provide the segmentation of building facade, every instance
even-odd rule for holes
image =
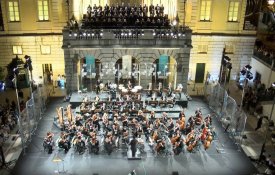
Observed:
[[[173,43],[169,49],[158,50],[157,44],[153,52],[148,46],[144,51],[146,53],[157,53],[156,57],[148,56],[139,56],[139,51],[120,49],[110,50],[102,48],[107,56],[110,51],[116,55],[113,59],[111,55],[103,58],[104,62],[112,62],[116,61],[125,55],[133,54],[134,57],[139,57],[139,62],[147,61],[153,63],[160,55],[172,53],[176,57],[183,57],[187,61],[177,63],[181,70],[179,74],[186,79],[178,79],[178,83],[183,83],[186,91],[187,79],[199,83],[205,82],[208,71],[211,80],[215,80],[219,79],[221,61],[224,48],[227,55],[231,58],[232,68],[229,78],[232,79],[236,78],[242,66],[250,63],[255,40],[255,24],[246,17],[251,7],[256,4],[251,4],[252,1],[240,0],[173,0],[169,1],[153,0],[142,1],[96,0],[69,0],[65,1],[55,0],[1,0],[2,30],[0,32],[0,60],[1,58],[0,66],[6,66],[16,54],[22,59],[25,55],[30,55],[33,61],[33,73],[35,81],[40,81],[41,77],[47,80],[48,72],[53,72],[53,78],[56,79],[58,74],[67,76],[68,83],[71,70],[67,67],[73,66],[69,64],[66,66],[67,59],[73,59],[76,52],[79,56],[78,61],[87,54],[97,54],[94,48],[89,51],[76,51],[65,43],[64,34],[63,30],[67,23],[68,19],[73,15],[80,24],[87,5],[98,5],[122,3],[151,4],[163,4],[171,22],[178,18],[179,25],[188,26],[192,31],[191,46],[189,51],[183,48],[177,48],[178,51],[173,50]],[[70,83],[74,84],[72,90],[76,90],[81,87],[77,85],[80,80],[75,79]],[[151,81],[145,81],[139,84],[144,86]],[[81,71],[76,71],[77,75],[73,76],[79,76]],[[78,63],[76,63],[75,69],[79,69]],[[141,75],[140,80],[146,79]]]

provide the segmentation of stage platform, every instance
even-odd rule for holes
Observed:
[[[183,108],[187,108],[188,104],[188,100],[186,95],[183,93],[181,93],[181,99],[179,95],[176,95],[176,97],[175,106],[172,108],[166,107],[162,107],[162,108],[158,106],[154,107],[147,105],[146,109],[149,110],[153,110],[156,112],[169,112],[176,111],[180,112],[182,109]],[[97,94],[95,92],[91,92],[81,93],[73,92],[70,99],[70,103],[73,109],[79,106],[82,102],[85,97],[86,97],[92,102],[94,102],[94,100]],[[107,92],[102,92],[98,94],[100,101],[107,101],[108,98],[110,94]],[[145,93],[141,93],[141,101],[143,101],[147,102],[151,101],[151,98],[146,95]],[[159,96],[156,100],[156,102],[157,102],[161,101]],[[154,109],[151,108],[156,108]]]

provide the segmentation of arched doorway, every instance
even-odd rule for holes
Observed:
[[[160,58],[156,59],[153,63],[152,66],[153,70],[152,75],[152,82],[153,88],[157,88],[158,84],[161,83],[162,83],[163,87],[167,88],[170,82],[174,88],[176,87],[177,67],[177,63],[175,59],[173,57],[165,55],[161,55]]]
[[[126,86],[129,80],[133,86],[139,85],[140,83],[140,76],[139,67],[139,63],[137,59],[129,55],[126,55],[116,61],[115,66],[116,71],[115,72],[115,83],[119,84],[123,84]]]
[[[101,61],[98,59],[96,59],[92,56],[87,55],[86,57],[80,59],[79,62],[78,74],[79,78],[79,90],[84,90],[91,91],[95,89],[97,80],[100,76],[101,66]]]

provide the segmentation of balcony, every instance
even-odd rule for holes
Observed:
[[[253,53],[254,58],[255,58],[267,66],[271,68],[272,64],[272,59],[274,59],[274,55],[269,53],[266,51],[261,50],[256,48],[254,48]],[[274,69],[275,67],[275,63],[273,66],[274,71],[275,69]]]

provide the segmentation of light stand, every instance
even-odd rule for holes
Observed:
[[[15,68],[14,71],[14,80],[15,84],[14,82],[16,93],[17,103],[18,113],[18,117],[19,129],[21,140],[22,147],[23,151],[23,154],[25,154],[25,145],[23,140],[24,138],[22,127],[22,123],[21,116],[20,106],[18,94],[17,84],[17,80],[18,68]]]

